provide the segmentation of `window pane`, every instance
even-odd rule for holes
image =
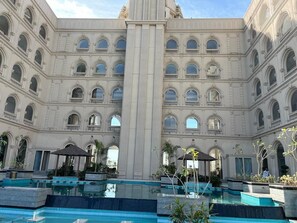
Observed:
[[[276,101],[273,105],[272,112],[273,120],[277,120],[280,119],[280,112],[279,103],[277,102]]]
[[[89,41],[87,39],[84,39],[80,40],[80,41],[78,45],[78,48],[83,49],[88,49],[89,47]]]
[[[14,65],[13,67],[13,71],[11,77],[12,78],[17,81],[20,82],[21,82],[22,72],[22,71],[19,65]]]
[[[272,42],[270,38],[267,38],[266,47],[266,52],[270,52],[272,48],[273,47]]]
[[[15,113],[16,103],[15,99],[12,97],[8,97],[6,101],[5,110],[7,112],[13,113],[13,114]]]
[[[0,31],[2,31],[4,35],[8,35],[9,29],[9,23],[6,17],[4,16],[0,16]]]
[[[166,74],[177,74],[177,69],[175,65],[173,64],[168,64],[166,68]]]
[[[286,61],[286,66],[287,72],[289,72],[294,68],[296,67],[296,60],[294,51],[291,51],[288,55]]]
[[[260,96],[261,94],[261,83],[259,80],[256,84],[256,96]]]
[[[212,89],[208,91],[208,101],[211,102],[219,102],[220,100],[220,95],[218,91],[214,89]]]
[[[167,90],[165,93],[165,101],[176,101],[177,99],[176,92],[173,90]]]
[[[20,35],[18,43],[18,45],[22,50],[26,52],[27,50],[27,40],[25,36],[24,35]]]
[[[297,91],[295,91],[292,96],[291,99],[291,104],[292,112],[293,112],[297,111]]]
[[[198,100],[198,93],[194,90],[189,90],[187,93],[187,94],[186,98],[187,102],[197,102]]]
[[[243,174],[243,159],[241,158],[235,158],[236,175],[237,176],[242,176]]]
[[[106,74],[106,65],[102,63],[100,63],[96,65],[96,73],[101,74]]]
[[[186,122],[186,128],[189,129],[198,129],[199,127],[197,119],[193,117],[191,117],[187,119]]]
[[[97,88],[93,90],[92,94],[92,98],[101,99],[103,99],[103,92],[104,94],[103,89],[99,88]]]
[[[89,125],[101,126],[100,125],[100,116],[98,115],[92,115],[89,119]]]
[[[169,49],[177,49],[177,42],[175,40],[171,39],[167,41],[166,48]]]
[[[83,98],[83,90],[80,88],[75,88],[72,93],[72,98]]]
[[[118,74],[124,74],[124,64],[120,63],[118,64],[116,64],[115,67],[115,73]]]
[[[210,118],[208,121],[208,129],[211,130],[220,130],[220,120],[217,118]]]
[[[31,25],[33,20],[33,19],[31,10],[28,8],[26,8],[25,13],[25,18]]]
[[[114,100],[122,100],[123,94],[123,90],[121,88],[117,88],[113,91],[112,98]]]
[[[218,46],[217,41],[213,40],[209,40],[207,43],[207,49],[218,49]]]
[[[118,41],[116,45],[116,48],[119,49],[126,49],[126,40],[122,39],[118,40]]]
[[[167,129],[175,129],[177,128],[177,124],[175,118],[171,116],[167,117],[166,117],[164,121],[164,127]]]
[[[33,92],[37,92],[37,87],[38,85],[37,81],[35,77],[32,77],[31,80],[30,86],[30,90],[35,91]]]
[[[26,111],[25,109],[25,114],[24,119],[32,121],[33,117],[33,108],[31,106],[27,106]]]
[[[79,119],[78,115],[74,114],[73,114],[69,116],[68,120],[68,124],[71,125],[79,125]]]
[[[194,64],[189,64],[187,67],[187,72],[186,70],[187,74],[195,74],[193,75],[198,74],[198,70],[196,65]]]
[[[270,71],[269,78],[269,85],[271,86],[276,83],[277,79],[276,81],[276,72],[274,68]]]
[[[198,47],[198,45],[196,41],[194,40],[189,40],[187,43],[187,49],[197,49]]]
[[[23,138],[19,144],[19,146],[16,158],[16,162],[17,168],[23,168],[24,163],[25,159],[26,152],[27,146],[27,141],[24,139]]]
[[[120,127],[121,125],[121,117],[117,115],[113,115],[115,116],[112,116],[111,121],[111,127]]]
[[[37,49],[35,56],[35,60],[40,66],[42,62],[42,55],[40,51],[38,50]]]
[[[3,62],[1,51],[0,54],[0,70],[2,66],[2,60]]]
[[[43,25],[42,27],[41,25],[40,29],[39,34],[43,39],[46,39],[46,30]]]
[[[257,50],[254,54],[254,62],[253,60],[254,64],[254,68],[255,67],[259,65],[259,56]]]
[[[98,41],[96,48],[101,49],[107,49],[108,48],[108,44],[106,40],[104,39],[102,39]]]
[[[77,72],[80,73],[85,73],[86,71],[86,65],[82,63],[80,63],[77,67]]]
[[[259,127],[265,126],[264,125],[264,116],[262,111],[260,111],[258,115],[258,121]]]

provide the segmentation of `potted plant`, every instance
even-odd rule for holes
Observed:
[[[269,194],[270,193],[269,184],[271,183],[275,183],[275,177],[273,176],[263,177],[262,175],[258,174],[255,175],[250,177],[250,180],[246,181],[243,182],[243,190],[244,192],[255,193]]]

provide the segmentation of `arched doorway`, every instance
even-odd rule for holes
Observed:
[[[5,167],[5,163],[7,151],[9,141],[8,143],[8,137],[6,135],[2,135],[1,137],[0,135],[0,169],[4,168]]]
[[[210,150],[209,155],[215,158],[217,160],[210,162],[210,172],[211,174],[215,174],[219,176],[221,178],[223,178],[222,163],[222,154],[220,149],[215,147]]]
[[[85,168],[86,169],[92,167],[92,165],[96,163],[97,161],[96,150],[96,146],[93,144],[91,144],[87,146],[86,151],[91,155],[93,156],[89,157],[86,157]]]
[[[113,145],[109,147],[107,153],[107,157],[106,164],[109,168],[114,169],[114,167],[117,171],[118,167],[118,164],[119,150],[118,146],[114,145]]]
[[[277,146],[277,158],[278,168],[278,172],[279,176],[286,175],[288,170],[288,169],[286,164],[284,154],[283,156],[284,150],[283,145],[279,142]]]
[[[23,138],[20,142],[18,146],[17,154],[15,159],[15,163],[14,167],[18,169],[23,169],[24,167],[26,155],[27,147],[27,140]]]

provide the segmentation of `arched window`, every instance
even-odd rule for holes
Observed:
[[[31,24],[33,23],[33,16],[31,10],[28,8],[25,9],[25,15],[24,13],[25,20]]]
[[[208,121],[208,130],[214,131],[212,130],[219,131],[221,130],[221,122],[220,118],[216,116],[213,116],[209,118]]]
[[[258,113],[258,126],[259,128],[264,127],[264,116],[262,111],[261,109]]]
[[[76,126],[80,125],[80,123],[79,116],[76,114],[72,114],[68,117],[68,121],[67,124],[69,125]]]
[[[207,51],[217,51],[218,49],[218,44],[216,40],[212,39],[210,40],[208,40],[207,43],[206,47]]]
[[[86,73],[86,68],[87,70],[86,65],[86,64],[82,62],[78,63],[76,70],[76,74],[81,75],[87,74]]]
[[[268,7],[266,6],[268,5],[264,5],[261,10],[260,12],[260,16],[259,20],[260,26],[264,25],[267,20],[269,19],[270,15],[270,11]]]
[[[164,123],[164,129],[169,130],[176,130],[177,128],[177,122],[175,117],[170,115],[166,117],[165,116]]]
[[[33,109],[31,105],[28,105],[26,108],[24,118],[25,120],[32,121],[33,119]]]
[[[78,88],[73,89],[71,97],[74,99],[82,99],[83,97],[83,91],[80,87],[76,87]]]
[[[177,97],[176,92],[172,89],[170,89],[166,91],[164,97],[165,102],[170,102],[168,103],[173,102],[177,102]]]
[[[25,52],[27,52],[28,42],[27,43],[27,38],[22,34],[19,36],[18,47],[21,49]]]
[[[40,26],[39,35],[45,40],[47,35],[45,27],[42,25]]]
[[[97,114],[92,114],[89,118],[88,125],[91,126],[100,126],[101,122],[101,119],[99,115]]]
[[[92,91],[92,99],[101,100],[105,99],[104,98],[104,92],[102,88],[100,87],[96,88]]]
[[[40,66],[42,63],[42,53],[38,50],[36,50],[35,57],[35,62],[39,64]]]
[[[109,168],[113,168],[118,169],[118,164],[119,148],[117,146],[113,145],[114,146],[109,147],[107,153],[107,157],[106,164]]]
[[[195,129],[199,129],[199,122],[197,118],[195,117],[188,117],[186,121],[186,129],[193,129],[191,130]]]
[[[22,169],[24,165],[26,155],[27,145],[27,140],[25,139],[21,139],[20,143],[19,144],[17,153],[16,158],[16,164],[15,164],[17,169],[18,168]]]
[[[123,97],[123,89],[120,87],[118,87],[114,89],[112,93],[112,100],[117,101],[121,101]]]
[[[116,44],[116,50],[125,50],[126,48],[126,40],[124,39],[119,39]]]
[[[196,90],[192,89],[191,89],[187,91],[186,96],[186,102],[191,103],[199,102],[198,101],[198,92]]]
[[[292,95],[291,98],[291,108],[292,112],[296,112],[297,110],[297,90],[295,90]]]
[[[257,51],[258,50],[254,50],[253,55],[253,66],[254,68],[258,66],[259,64],[259,55]]]
[[[272,39],[271,41],[270,37],[267,37],[266,42],[266,53],[268,53],[272,50],[273,46]]]
[[[272,107],[272,120],[275,121],[280,119],[280,110],[279,103],[276,101],[275,101]]]
[[[12,114],[15,114],[16,105],[16,101],[14,97],[10,96],[9,96],[6,101],[5,107],[4,111]]]
[[[187,50],[197,50],[198,48],[198,44],[196,40],[192,39],[191,39],[187,41]]]
[[[168,64],[166,67],[166,73],[165,71],[166,75],[173,75],[177,74],[177,69],[176,65],[171,63],[172,64]]]
[[[110,122],[110,126],[113,127],[121,127],[121,117],[118,115],[113,115],[111,118]]]
[[[124,75],[124,71],[125,67],[124,63],[117,63],[114,68],[114,70],[115,74],[120,75]]]
[[[188,64],[186,70],[186,74],[189,75],[197,75],[198,73],[198,68],[196,64]]]
[[[211,103],[216,103],[221,101],[220,94],[218,90],[214,88],[213,88],[209,90],[208,89],[207,96],[207,101]]]
[[[261,83],[259,79],[257,79],[255,83],[255,87],[256,97],[257,97],[261,96],[262,92],[261,85]]]
[[[108,43],[106,39],[101,39],[97,42],[96,49],[101,50],[107,50],[108,46]]]
[[[284,36],[291,28],[291,20],[289,16],[287,15],[286,14],[285,18],[284,18],[281,26],[280,29],[281,36]]]
[[[79,49],[88,49],[89,47],[89,40],[87,39],[81,39],[78,44],[77,47]]]
[[[166,49],[169,50],[177,50],[178,46],[176,40],[172,39],[169,39],[166,44]]]
[[[9,145],[9,141],[7,136],[6,134],[2,134],[1,136],[0,134],[0,140],[2,140],[2,143],[0,145],[0,167],[1,169],[5,167],[5,163],[6,159],[7,151]]]
[[[30,87],[28,88],[34,92],[37,92],[38,82],[36,78],[34,77],[32,77],[30,83]]]
[[[4,35],[8,36],[9,32],[9,28],[10,28],[8,19],[4,16],[2,16],[4,15],[0,16],[0,30]]]
[[[96,72],[95,70],[96,74],[106,74],[106,69],[107,71],[106,64],[102,62],[99,62],[96,66]]]
[[[250,31],[252,40],[254,40],[255,39],[257,35],[257,31],[255,29],[253,25],[251,25]]]
[[[20,83],[21,82],[22,74],[22,70],[20,66],[16,64],[16,65],[13,66],[13,70],[11,76],[12,79]]]
[[[275,68],[272,68],[269,72],[269,85],[270,87],[276,84],[277,79],[276,78],[276,73]]]
[[[288,73],[296,67],[296,59],[295,54],[293,50],[291,50],[287,55],[285,62],[286,69],[287,73]]]

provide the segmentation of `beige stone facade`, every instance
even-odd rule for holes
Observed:
[[[260,138],[267,143],[279,148],[279,153],[270,157],[267,164],[272,175],[279,176],[280,166],[286,164],[291,172],[297,171],[297,166],[293,159],[280,157],[282,143],[276,139],[280,128],[296,125],[297,115],[297,71],[295,54],[297,50],[297,1],[253,0],[242,19],[184,19],[182,13],[182,6],[178,8],[173,0],[149,1],[130,0],[120,13],[119,19],[60,19],[56,17],[45,1],[34,0],[22,1],[5,0],[0,3],[0,133],[7,132],[7,147],[0,155],[1,168],[8,168],[12,166],[20,144],[25,145],[24,169],[42,171],[55,168],[56,156],[49,153],[73,143],[84,149],[94,145],[94,139],[100,140],[107,147],[120,149],[117,167],[120,177],[132,179],[150,179],[162,162],[161,146],[166,141],[184,148],[193,147],[220,159],[210,166],[212,172],[220,167],[223,178],[238,175],[240,162],[243,169],[253,167],[248,172],[255,173],[257,169],[251,143]],[[84,169],[84,162],[81,162],[80,169]],[[245,165],[244,160],[251,163]]]

